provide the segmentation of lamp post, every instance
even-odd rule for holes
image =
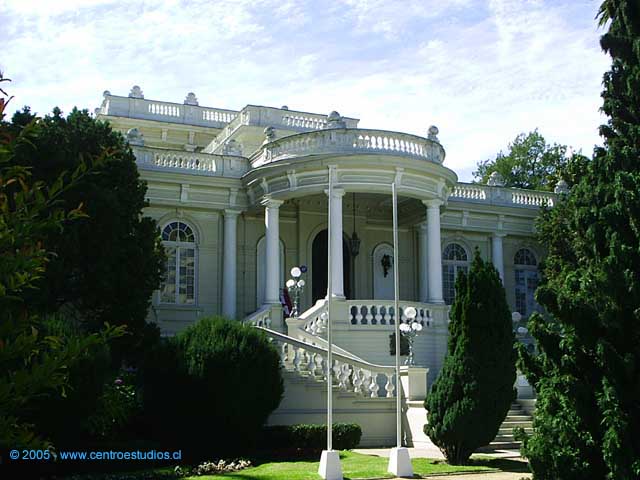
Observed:
[[[293,267],[290,272],[293,278],[289,279],[286,283],[286,286],[289,292],[293,297],[293,309],[291,313],[291,318],[297,318],[299,314],[299,304],[300,294],[304,291],[305,282],[303,279],[299,279],[302,273],[301,269],[298,267]]]
[[[421,331],[423,327],[420,323],[415,320],[417,313],[416,309],[413,307],[407,307],[404,311],[405,315],[408,319],[408,323],[401,323],[399,326],[400,331],[403,336],[408,339],[409,345],[409,355],[404,364],[410,366],[415,366],[413,351],[413,343],[415,338]]]

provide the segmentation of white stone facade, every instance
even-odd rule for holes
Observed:
[[[497,177],[487,185],[460,183],[445,161],[445,148],[438,142],[438,128],[425,126],[425,137],[396,132],[358,128],[358,119],[278,108],[248,105],[238,111],[199,106],[195,93],[189,93],[182,104],[145,99],[139,86],[126,97],[106,93],[95,115],[126,135],[136,156],[141,175],[148,185],[146,214],[156,219],[161,230],[183,232],[166,241],[170,252],[170,273],[162,291],[155,293],[149,319],[157,322],[166,334],[178,332],[202,316],[218,314],[241,320],[268,321],[271,328],[288,333],[279,305],[281,293],[292,267],[306,265],[305,290],[301,298],[302,318],[295,325],[296,334],[322,337],[321,322],[315,302],[326,297],[327,242],[333,242],[333,292],[340,318],[336,318],[335,344],[364,361],[390,366],[389,336],[393,331],[388,282],[393,276],[391,184],[396,183],[399,200],[399,267],[401,305],[416,305],[427,327],[415,343],[417,364],[430,369],[430,380],[439,372],[446,349],[447,313],[456,273],[470,264],[475,248],[495,265],[503,280],[511,308],[526,316],[537,307],[531,296],[536,284],[536,264],[544,253],[534,240],[534,220],[542,204],[554,205],[556,194],[505,188]],[[328,201],[334,202],[333,239],[326,238]],[[329,200],[327,189],[330,173],[336,187]]]

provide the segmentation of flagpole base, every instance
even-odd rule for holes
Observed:
[[[334,450],[323,450],[321,456],[320,464],[318,473],[324,480],[343,480],[341,465],[338,451]]]
[[[395,447],[391,449],[389,459],[388,472],[400,477],[412,478],[414,474],[408,449],[405,447]]]

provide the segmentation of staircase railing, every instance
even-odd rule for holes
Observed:
[[[390,398],[395,396],[396,388],[395,367],[374,364],[334,350],[332,367],[336,384],[342,391],[349,391],[372,398]],[[287,335],[259,326],[255,326],[267,334],[279,347],[283,367],[302,374],[306,374],[318,380],[326,381],[328,368],[327,363],[327,349],[317,345],[313,345]],[[379,380],[386,381],[382,389]]]
[[[263,327],[270,328],[272,324],[272,309],[270,305],[266,305],[261,307],[255,312],[246,317],[243,322],[250,324],[257,327]]]

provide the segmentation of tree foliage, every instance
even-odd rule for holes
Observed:
[[[15,164],[29,168],[34,180],[50,184],[65,171],[73,171],[87,164],[91,171],[79,178],[62,193],[59,199],[65,207],[82,204],[86,215],[80,220],[66,223],[64,230],[49,231],[46,237],[48,247],[54,254],[38,286],[38,292],[29,300],[43,312],[56,312],[62,307],[67,315],[75,315],[89,331],[98,331],[105,322],[115,325],[126,325],[130,335],[125,348],[130,352],[136,351],[138,344],[151,327],[145,321],[153,291],[159,287],[165,259],[155,220],[141,215],[145,205],[146,184],[140,180],[133,153],[119,133],[113,131],[108,124],[96,121],[85,111],[73,110],[65,119],[59,109],[54,109],[53,114],[39,120],[39,128],[30,140],[33,147],[17,151],[14,157]],[[21,113],[17,111],[9,128],[17,131],[34,120],[30,110],[26,106]],[[92,159],[102,156],[100,164],[91,165]]]
[[[516,357],[510,312],[499,275],[492,264],[483,261],[477,250],[469,273],[460,272],[456,284],[456,297],[450,313],[448,351],[441,371],[425,401],[428,422],[425,426],[424,431],[440,449],[450,464],[466,464],[470,456],[477,448],[490,443],[495,437],[515,396],[514,390]]]
[[[571,153],[567,146],[557,144],[549,145],[537,129],[527,134],[521,133],[509,144],[507,153],[500,151],[495,158],[482,161],[477,164],[477,170],[473,172],[474,181],[486,184],[493,173],[497,172],[506,186],[527,189],[552,191],[559,180],[563,179],[571,185],[574,179],[566,171],[569,164],[584,162],[585,157],[579,153]]]
[[[202,319],[158,348],[147,360],[143,369],[144,407],[149,429],[155,437],[186,452],[193,458],[216,458],[221,455],[243,453],[254,442],[271,412],[278,407],[284,391],[279,352],[261,331],[248,325],[218,317]]]
[[[548,320],[537,314],[530,319],[530,330],[541,352],[538,357],[531,357],[521,350],[521,367],[538,392],[533,434],[524,440],[523,453],[528,457],[535,479],[640,479],[640,442],[636,433],[640,422],[640,244],[640,12],[637,1],[607,0],[602,4],[599,16],[602,25],[609,25],[608,31],[601,38],[601,47],[612,56],[612,68],[604,75],[603,110],[610,118],[600,129],[606,147],[595,149],[593,161],[584,163],[570,194],[554,208],[544,212],[539,222],[540,239],[547,245],[549,254],[543,266],[543,278],[535,295],[553,318]]]
[[[59,200],[86,172],[85,167],[78,167],[66,182],[64,172],[49,184],[34,180],[29,168],[16,165],[15,157],[32,151],[42,127],[40,120],[35,118],[18,130],[2,122],[8,101],[6,93],[0,88],[0,207],[0,449],[17,448],[42,448],[48,446],[46,437],[41,436],[38,427],[29,421],[29,409],[35,399],[63,395],[69,387],[68,369],[89,350],[106,345],[110,340],[122,334],[122,329],[108,327],[100,333],[72,339],[42,333],[40,318],[34,313],[28,298],[45,275],[50,255],[46,238],[54,232],[58,232],[66,224],[77,220],[85,214],[77,208],[63,209]],[[0,72],[0,82],[6,81]]]

